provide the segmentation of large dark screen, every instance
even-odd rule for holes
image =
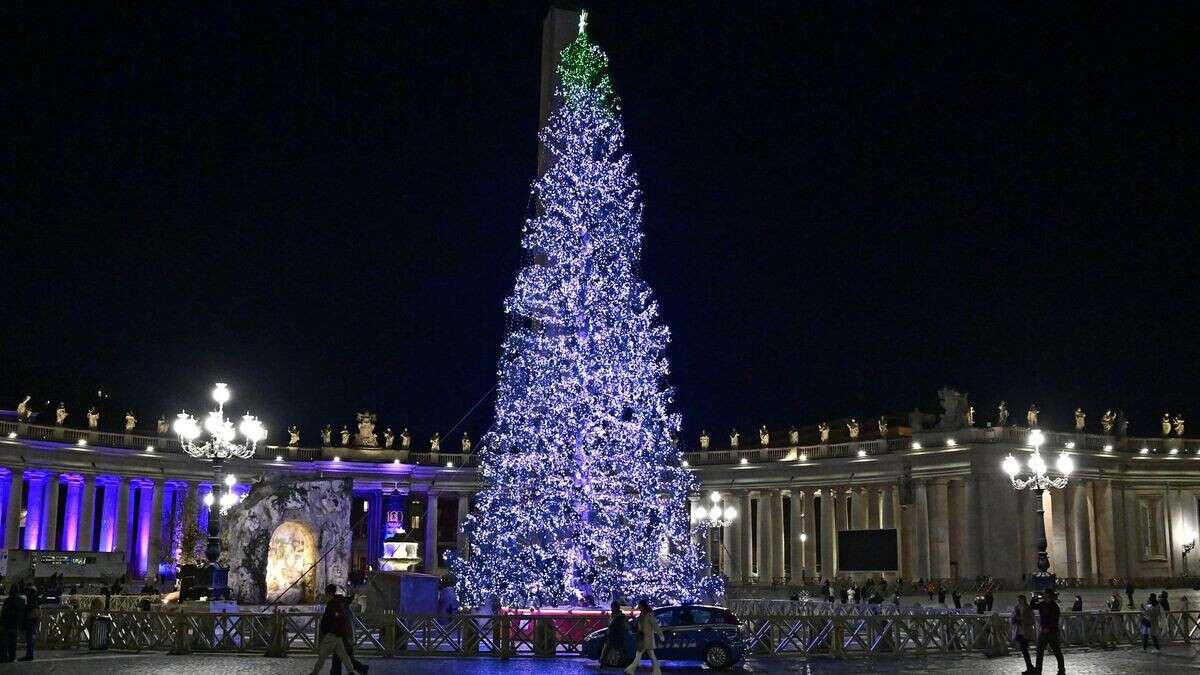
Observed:
[[[897,544],[897,529],[882,529],[880,530],[851,530],[838,532],[838,569],[842,571],[871,572],[898,571]]]

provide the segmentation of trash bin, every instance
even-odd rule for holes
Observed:
[[[113,621],[110,615],[94,615],[89,625],[89,650],[107,650],[110,645],[110,635]]]

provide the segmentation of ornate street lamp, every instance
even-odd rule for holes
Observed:
[[[172,428],[179,438],[181,449],[190,456],[211,461],[213,465],[213,491],[205,495],[204,504],[209,509],[206,556],[210,564],[201,571],[190,571],[188,584],[204,588],[210,597],[221,597],[226,590],[225,583],[227,571],[217,565],[221,553],[220,520],[238,500],[233,490],[237,479],[232,475],[222,476],[224,462],[228,459],[247,459],[254,456],[258,443],[267,437],[267,430],[257,418],[247,413],[235,430],[234,423],[224,417],[223,407],[232,397],[226,383],[216,383],[211,395],[218,407],[205,417],[202,424],[185,410],[178,414]],[[219,505],[219,512],[213,513],[213,504]],[[220,488],[219,496],[214,494]]]
[[[698,528],[703,528],[706,538],[710,539],[717,535],[718,529],[730,526],[736,519],[738,514],[736,509],[732,506],[721,507],[721,495],[714,490],[709,496],[711,507],[707,508],[702,504],[698,505],[692,513],[692,519]],[[716,568],[716,559],[710,561],[715,571]],[[720,546],[719,536],[716,540]]]
[[[1067,486],[1070,473],[1074,470],[1073,460],[1064,450],[1056,460],[1056,468],[1060,476],[1049,476],[1046,463],[1040,452],[1040,446],[1045,442],[1045,436],[1039,429],[1030,431],[1029,442],[1033,447],[1033,452],[1027,463],[1029,476],[1021,476],[1022,468],[1018,460],[1010,454],[1002,461],[1002,468],[1008,474],[1015,490],[1032,489],[1035,496],[1035,506],[1039,533],[1037,571],[1031,575],[1032,589],[1039,593],[1055,589],[1056,577],[1049,571],[1050,565],[1047,553],[1047,539],[1044,522],[1043,493],[1046,489],[1052,488],[1061,489]]]
[[[231,458],[246,459],[253,457],[258,442],[266,438],[267,430],[256,417],[246,413],[236,431],[233,423],[224,417],[223,406],[230,398],[231,394],[225,383],[216,383],[211,396],[218,405],[218,409],[209,413],[205,418],[202,426],[192,415],[183,411],[177,415],[172,428],[179,437],[182,449],[192,457],[221,461]],[[237,442],[238,430],[244,439],[241,443]]]
[[[706,509],[703,505],[697,506],[692,515],[694,521],[701,526],[709,528],[721,528],[731,525],[737,516],[737,511],[733,506],[721,507],[721,497],[718,492],[714,491],[709,494],[709,499],[712,504],[711,508]]]

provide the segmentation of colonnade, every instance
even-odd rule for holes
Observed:
[[[1032,493],[1018,491],[998,476],[963,475],[867,484],[719,490],[721,507],[734,507],[738,515],[729,525],[711,530],[706,551],[712,564],[735,583],[791,583],[844,576],[860,577],[866,574],[842,570],[835,541],[842,530],[896,529],[898,570],[882,572],[885,578],[926,579],[971,579],[984,575],[1015,579],[1035,569],[1038,531]],[[1120,525],[1121,505],[1114,501],[1112,480],[1076,480],[1065,489],[1045,492],[1045,523],[1052,569],[1060,577],[1106,579],[1118,576],[1116,529]],[[694,499],[694,508],[713,505],[707,493]]]
[[[194,502],[198,529],[207,534],[210,514],[203,498],[214,491],[212,481],[173,480],[159,477],[84,474],[41,469],[0,468],[0,506],[3,516],[0,545],[8,549],[70,551],[125,552],[128,572],[135,580],[160,573],[160,564],[178,560],[184,527],[183,516],[188,500]],[[438,552],[451,546],[465,555],[468,543],[460,527],[469,512],[470,492],[427,489],[424,509],[420,516],[424,568],[432,570],[445,565]],[[382,555],[382,542],[391,530],[385,522],[384,491],[380,488],[355,489],[355,496],[368,500],[367,555],[369,565]],[[440,500],[456,499],[454,539],[439,541]],[[387,495],[399,495],[403,501],[388,508],[407,511],[408,491],[392,490]],[[239,495],[247,494],[249,486],[238,484],[232,489]]]

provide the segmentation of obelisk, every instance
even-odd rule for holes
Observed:
[[[556,70],[561,52],[578,34],[580,19],[582,8],[577,2],[557,1],[552,4],[543,22],[543,36],[540,85],[539,130],[545,127],[553,102],[554,92],[558,82]],[[539,141],[538,150],[538,176],[542,175],[546,168],[545,150]]]

